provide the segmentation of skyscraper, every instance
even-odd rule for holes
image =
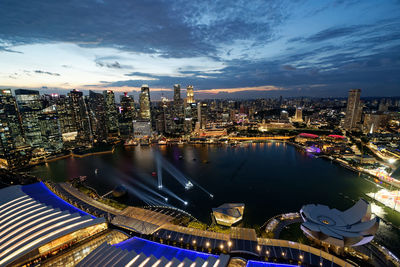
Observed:
[[[181,92],[180,84],[176,84],[172,87],[174,87],[174,100],[175,102],[179,102],[181,99],[181,94],[180,90]]]
[[[26,145],[20,120],[16,102],[9,89],[0,91],[0,166],[11,169],[18,167],[21,167],[28,164],[29,160],[29,155],[30,149]]]
[[[90,125],[89,118],[88,110],[85,102],[83,97],[83,93],[74,89],[68,95],[70,98],[70,107],[72,110],[72,120],[76,127],[77,131],[77,144],[84,146],[91,145],[92,139],[93,138]]]
[[[48,152],[56,153],[61,151],[63,147],[63,143],[61,129],[59,121],[58,116],[56,105],[51,105],[45,108],[40,112],[39,117],[39,121],[41,133],[43,140],[43,148]]]
[[[119,122],[120,132],[121,136],[127,137],[133,134],[133,120],[134,120],[136,116],[136,112],[134,104],[134,99],[125,92],[120,98],[120,102],[121,108],[120,106]]]
[[[348,97],[346,113],[344,123],[344,129],[348,131],[350,131],[356,128],[361,119],[362,106],[360,101],[361,89],[353,89],[349,91],[349,95]]]
[[[89,109],[90,113],[89,114],[93,135],[96,142],[101,142],[107,140],[107,135],[106,118],[105,101],[103,95],[90,90],[89,93]]]
[[[115,138],[119,136],[118,118],[118,114],[117,109],[115,103],[115,99],[114,92],[110,90],[104,90],[103,93],[105,105],[106,117],[106,124],[108,136],[108,138]]]
[[[43,143],[39,122],[39,114],[42,109],[42,105],[39,93],[39,91],[33,90],[19,89],[15,90],[16,98],[18,109],[20,113],[22,121],[22,125],[25,136],[26,142],[33,148],[37,148],[42,147]]]
[[[295,118],[294,116],[293,122],[303,122],[302,112],[302,108],[300,107],[296,108]]]
[[[194,98],[194,90],[192,85],[188,85],[190,86],[187,86],[187,94],[186,103],[189,104],[195,103]]]
[[[140,111],[140,117],[141,119],[150,121],[151,119],[150,100],[149,86],[147,84],[143,84],[141,88],[141,92],[139,97]]]

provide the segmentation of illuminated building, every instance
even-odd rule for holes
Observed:
[[[22,126],[20,122],[17,106],[15,99],[12,95],[10,90],[1,90],[0,93],[0,162],[0,166],[11,169],[24,166],[29,163],[30,155],[30,148],[26,145],[23,133]]]
[[[58,120],[60,127],[61,132],[64,145],[68,145],[76,139],[77,135],[77,129],[73,119],[73,111],[71,107],[71,98],[64,96],[66,95],[51,94],[49,98],[49,105],[56,105]]]
[[[319,136],[314,134],[304,133],[300,133],[302,134],[297,135],[295,139],[296,142],[304,144],[307,142],[314,142],[318,140],[319,140]]]
[[[39,93],[39,91],[22,89],[17,89],[15,91],[18,108],[22,121],[22,126],[26,142],[33,148],[38,148],[43,146],[43,142],[40,129],[39,120],[39,114],[42,109],[42,105]]]
[[[300,108],[296,108],[296,110],[294,118],[293,117],[292,122],[303,122],[302,112],[302,108],[298,107]]]
[[[72,206],[53,194],[42,182],[24,186],[11,186],[0,190],[0,210],[1,214],[0,229],[1,242],[0,243],[0,266],[12,266],[28,264],[42,259],[55,254],[61,250],[69,247],[109,228],[104,218],[96,218]]]
[[[369,242],[373,239],[379,225],[379,218],[377,217],[372,218],[371,206],[365,199],[360,199],[354,206],[343,212],[336,209],[331,209],[324,205],[316,205],[312,204],[303,206],[300,212],[303,221],[301,228],[306,235],[313,239],[339,247],[359,246]]]
[[[193,85],[188,85],[187,88],[187,92],[186,90],[187,95],[186,102],[187,104],[191,104],[195,103],[194,96],[194,92]]]
[[[133,131],[133,125],[132,123],[136,116],[136,110],[134,104],[134,99],[125,92],[120,98],[120,103],[121,107],[120,108],[119,120],[120,134],[125,137],[132,135]]]
[[[367,133],[371,134],[379,132],[383,127],[387,124],[388,116],[387,114],[377,113],[369,113],[364,115],[363,124],[363,132],[367,134]]]
[[[115,103],[115,97],[113,91],[109,90],[104,90],[103,93],[105,105],[106,121],[107,134],[108,138],[115,138],[119,136],[118,118],[118,114],[117,109]]]
[[[171,126],[171,132],[174,133],[183,133],[184,127],[184,104],[182,99],[181,98],[181,89],[179,84],[175,84],[174,87],[174,95],[173,108],[171,120],[170,124]]]
[[[77,130],[77,138],[76,142],[78,145],[87,146],[91,144],[92,138],[92,133],[89,120],[89,116],[86,104],[83,97],[83,93],[74,89],[74,90],[70,91],[68,95],[70,99],[70,105],[69,107],[72,111],[72,120]]]
[[[150,121],[151,119],[151,114],[150,103],[151,105],[150,97],[149,88],[147,84],[143,84],[141,88],[141,92],[139,97],[140,111],[140,117],[141,119]]]
[[[180,90],[181,92],[180,84],[176,84],[173,86],[174,90],[174,102],[179,102],[181,99],[181,94]]]
[[[61,151],[63,147],[63,143],[60,125],[58,118],[58,114],[57,112],[56,105],[51,105],[41,111],[39,117],[39,121],[42,138],[47,141],[43,142],[43,147],[47,151],[56,153]]]
[[[179,248],[157,243],[136,237],[132,238],[112,246],[105,243],[100,246],[79,263],[76,267],[91,266],[105,266],[109,265],[116,266],[172,266],[177,266],[181,267],[186,266],[202,266],[225,267],[228,265],[230,256],[222,254],[220,256]]]
[[[214,218],[218,224],[226,226],[230,226],[242,220],[244,211],[245,205],[241,203],[226,203],[216,208],[212,208]]]
[[[207,121],[207,113],[208,115],[207,108],[207,103],[201,102],[200,101],[197,105],[197,119],[199,126],[200,129],[204,129],[206,127]]]
[[[106,114],[106,111],[104,98],[102,94],[101,93],[97,93],[90,90],[89,93],[89,102],[90,118],[94,139],[98,142],[107,140]]]
[[[357,128],[357,124],[361,121],[362,106],[360,101],[361,89],[353,89],[349,91],[349,94],[347,102],[346,114],[344,122],[344,129],[350,131]]]
[[[133,123],[133,134],[134,138],[146,138],[151,136],[151,124],[149,121],[141,120],[137,120],[139,121],[134,120]]]

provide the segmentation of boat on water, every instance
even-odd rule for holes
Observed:
[[[124,146],[137,146],[138,144],[138,142],[133,139],[129,139],[125,141]]]

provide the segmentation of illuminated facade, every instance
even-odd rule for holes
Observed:
[[[33,90],[19,89],[15,91],[16,99],[18,107],[19,112],[21,116],[23,129],[26,141],[32,148],[37,148],[42,147],[43,143],[40,127],[39,120],[39,114],[42,109],[42,104],[40,98],[39,91]]]
[[[141,119],[150,121],[151,119],[150,98],[149,87],[147,84],[143,84],[141,88],[141,92],[139,97],[140,111],[140,117]]]
[[[113,246],[104,243],[91,253],[77,265],[78,267],[89,266],[106,266],[110,265],[115,266],[155,266],[180,266],[202,266],[225,267],[228,265],[230,257],[227,255],[221,254],[220,256],[184,249],[161,244],[135,237],[127,240]]]
[[[117,109],[115,103],[115,99],[114,92],[110,90],[104,90],[103,93],[105,105],[106,121],[107,132],[108,138],[115,138],[119,136],[118,115]]]
[[[216,208],[212,208],[214,218],[218,224],[226,226],[230,226],[242,220],[244,211],[245,205],[241,203],[226,203]]]
[[[349,131],[353,129],[357,128],[357,124],[361,121],[362,106],[360,101],[361,89],[353,89],[349,91],[349,94],[347,102],[346,114],[344,122],[344,129],[348,130]]]
[[[89,93],[89,97],[90,117],[93,135],[96,142],[104,141],[107,140],[106,114],[106,110],[103,95],[90,90]]]
[[[69,109],[70,107],[72,115],[70,118],[75,126],[77,131],[77,141],[76,139],[78,145],[87,145],[91,144],[92,138],[93,138],[89,120],[89,116],[86,104],[83,97],[83,93],[74,89],[74,90],[70,91],[68,95],[70,99],[70,104]]]
[[[12,169],[17,167],[21,167],[29,163],[30,155],[30,150],[29,146],[26,146],[21,123],[20,122],[17,106],[15,99],[12,95],[10,90],[1,90],[0,93],[0,162],[2,167]]]
[[[109,227],[103,218],[96,218],[72,206],[56,196],[42,183],[37,183],[24,186],[11,186],[0,190],[0,213],[1,217],[0,226],[0,266],[17,265],[28,263],[50,255],[56,254],[58,250],[63,249],[105,230]]]
[[[331,209],[324,205],[316,205],[312,204],[303,206],[300,212],[303,221],[301,228],[306,235],[313,239],[329,244],[340,247],[359,246],[367,243],[371,241],[378,229],[379,223],[379,218],[377,217],[372,218],[371,206],[365,199],[360,199],[354,206],[343,212],[336,209]]]
[[[120,105],[119,124],[120,132],[121,136],[126,137],[131,136],[133,133],[133,126],[132,122],[136,117],[136,110],[134,104],[134,100],[133,96],[129,96],[126,92],[120,98]]]
[[[191,104],[195,103],[194,96],[194,90],[192,85],[188,85],[190,86],[187,86],[187,96],[186,100],[187,104]]]

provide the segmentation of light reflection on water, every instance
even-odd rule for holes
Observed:
[[[352,172],[328,160],[317,158],[313,158],[289,145],[277,142],[245,144],[234,147],[227,145],[186,145],[145,147],[117,148],[114,153],[80,158],[70,158],[35,167],[32,171],[39,176],[58,181],[81,175],[88,175],[88,183],[102,194],[106,193],[120,183],[128,183],[137,190],[142,190],[134,184],[143,183],[157,190],[157,177],[150,174],[157,170],[154,160],[156,150],[187,177],[214,194],[213,200],[206,196],[204,191],[195,186],[190,190],[186,190],[164,171],[163,181],[166,187],[180,198],[189,201],[191,205],[185,206],[180,200],[169,199],[169,204],[186,210],[202,221],[210,222],[210,212],[212,208],[228,202],[246,203],[243,226],[261,225],[269,218],[281,213],[296,212],[305,204],[318,203],[342,210],[348,209],[361,197],[371,200],[364,193],[377,191],[376,185]],[[373,204],[372,209],[375,214],[396,225],[400,225],[400,214]],[[381,239],[400,245],[400,238],[389,226],[383,225],[379,233]],[[121,201],[133,205],[142,205],[145,203],[131,195]],[[160,197],[145,191],[147,197]],[[98,175],[93,173],[98,168]]]

